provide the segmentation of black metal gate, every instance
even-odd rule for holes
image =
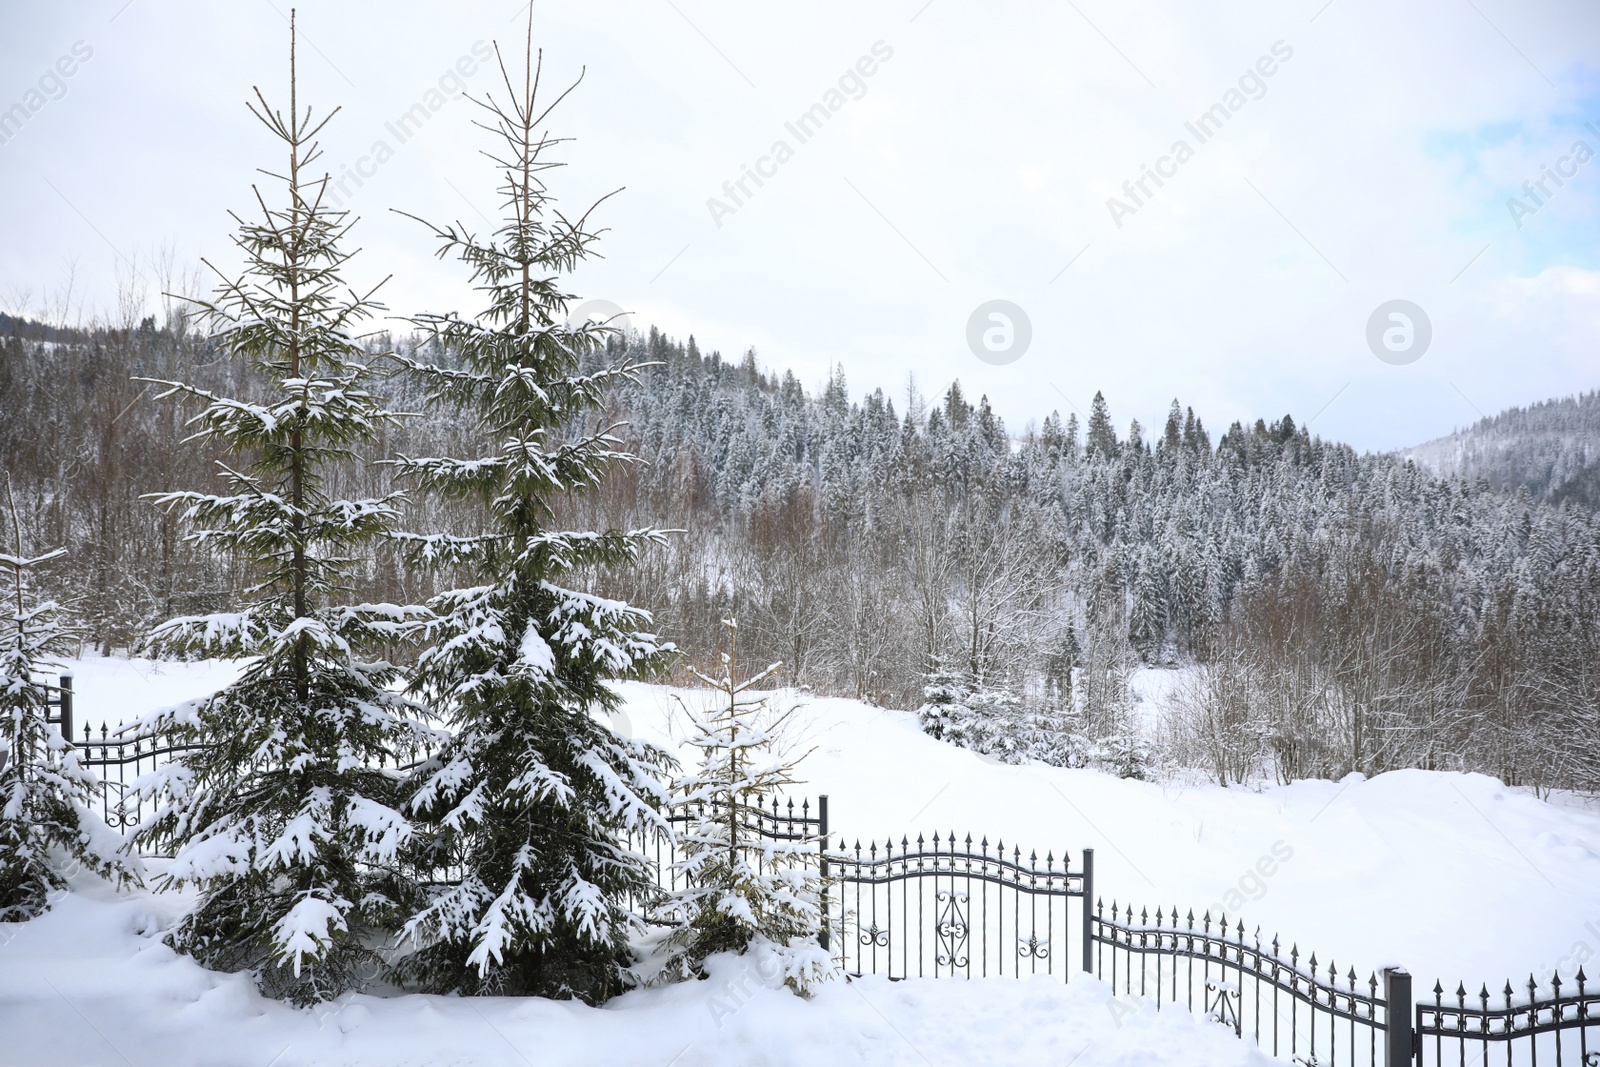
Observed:
[[[826,856],[834,893],[827,910],[829,935],[838,932],[835,956],[846,975],[879,974],[893,978],[958,975],[972,977],[1058,973],[1064,981],[1073,968],[1089,970],[1090,912],[1084,905],[1093,887],[1093,850],[1085,850],[1082,868],[1069,870],[1066,854],[1048,853],[1041,864],[1037,854],[998,842],[959,840],[952,834],[902,841],[829,849]],[[1075,943],[1080,952],[1074,964],[1071,951]]]

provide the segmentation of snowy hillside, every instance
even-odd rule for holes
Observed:
[[[1428,989],[1436,977],[1475,984],[1580,964],[1600,946],[1600,812],[1576,803],[1545,802],[1481,776],[1415,771],[1257,790],[1123,781],[1092,771],[1001,765],[921,735],[911,714],[834,698],[807,701],[795,716],[807,795],[829,794],[834,830],[850,842],[933,831],[984,834],[1044,852],[1096,848],[1100,892],[1137,905],[1219,908],[1243,899],[1243,921],[1362,972],[1399,961]],[[75,1063],[124,1057],[128,1062],[278,1064],[330,1062],[751,1064],[1040,1062],[1190,1064],[1262,1062],[1245,1042],[1180,1012],[1110,1010],[1102,984],[1077,978],[1066,989],[1052,981],[926,979],[892,984],[878,978],[832,987],[810,1004],[759,985],[744,965],[729,960],[712,981],[628,994],[601,1009],[537,1000],[346,997],[319,1016],[261,999],[247,978],[212,974],[161,946],[158,935],[183,909],[183,898],[142,892],[120,897],[80,877],[73,894],[0,947],[0,1009],[9,1042],[0,1062]],[[199,694],[227,679],[227,664],[77,663],[80,720],[129,720],[163,703]],[[687,726],[677,701],[703,701],[704,694],[629,683],[617,730],[678,747]],[[1264,854],[1281,859],[1270,879],[1256,872]]]
[[[1546,401],[1523,408],[1511,408],[1454,433],[1401,451],[1399,455],[1441,477],[1459,476],[1471,480],[1483,479],[1496,489],[1510,491],[1525,487],[1533,498],[1559,502],[1567,500],[1590,505],[1600,504],[1600,392],[1592,392]]]

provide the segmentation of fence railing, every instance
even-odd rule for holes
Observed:
[[[1463,983],[1452,996],[1436,981],[1429,997],[1414,1002],[1411,975],[1395,966],[1361,979],[1354,968],[1324,964],[1275,938],[1265,943],[1236,919],[1157,907],[1154,914],[1114,902],[1107,908],[1095,892],[1094,849],[1084,848],[1074,869],[1069,850],[1047,851],[1042,865],[1035,851],[953,834],[850,845],[830,832],[828,796],[811,801],[773,800],[771,809],[745,813],[743,827],[767,840],[816,843],[815,862],[825,878],[823,942],[847,976],[880,975],[896,980],[914,977],[1057,976],[1094,975],[1121,997],[1138,997],[1158,1010],[1178,1004],[1254,1040],[1261,1049],[1305,1067],[1401,1065],[1484,1067],[1503,1058],[1507,1067],[1546,1064],[1600,1067],[1600,990],[1590,990],[1581,967],[1570,980],[1557,975],[1542,986],[1531,976],[1520,991],[1468,993]],[[97,740],[85,724],[82,739],[73,739],[73,679],[64,674],[49,703],[59,712],[49,718],[77,748],[80,765],[100,773],[106,822],[121,831],[139,822],[141,800],[129,787],[139,775],[194,747],[158,736],[120,736],[103,727]],[[657,838],[627,842],[651,862],[662,890],[679,889],[674,842]],[[706,810],[676,810],[667,819],[678,826],[705,817]]]
[[[1422,1064],[1488,1064],[1502,1052],[1508,1065],[1515,1061],[1536,1064],[1542,1047],[1546,1063],[1600,1067],[1600,990],[1590,990],[1581,965],[1575,975],[1565,981],[1556,973],[1543,988],[1531,974],[1521,995],[1507,981],[1500,994],[1490,995],[1486,983],[1475,996],[1460,982],[1454,995],[1446,995],[1441,982],[1434,983],[1432,1003],[1425,1001],[1416,1004],[1417,1063]],[[1577,1052],[1577,1058],[1564,1059],[1564,1053]]]
[[[58,678],[58,684],[37,683],[46,693],[45,703],[47,724],[64,724],[63,737],[70,739],[73,710],[73,676],[69,673],[62,673]],[[4,747],[0,747],[0,771],[4,770],[12,759],[36,759],[37,753],[13,753]],[[51,708],[58,709],[53,716],[50,712]]]
[[[843,842],[825,854],[838,893],[827,915],[828,930],[840,934],[834,954],[847,975],[880,974],[893,978],[959,975],[970,977],[1059,973],[1064,979],[1072,968],[1071,943],[1076,935],[1080,951],[1077,965],[1088,969],[1091,938],[1089,910],[1079,906],[1074,919],[1068,902],[1087,899],[1093,885],[1093,850],[1085,849],[1083,867],[1070,871],[1065,851],[1058,862],[1053,852],[1043,859],[1000,842],[958,840],[953,833],[925,838],[846,847]]]
[[[772,841],[816,843],[826,840],[828,832],[828,798],[824,795],[819,798],[814,812],[810,799],[780,801],[776,796],[772,798],[770,808],[742,807],[739,818],[741,827],[746,831]],[[680,856],[673,838],[664,838],[658,834],[645,835],[629,834],[624,842],[628,848],[646,857],[654,871],[659,888],[670,893],[684,886],[676,866]],[[667,814],[667,824],[676,827],[697,823],[708,817],[723,819],[718,804],[711,803],[690,808],[676,807]],[[647,913],[647,918],[664,920],[667,916],[651,907],[655,902],[630,898],[629,903],[634,910]],[[818,863],[825,867],[826,861],[819,849]]]
[[[1352,967],[1343,976],[1332,962],[1322,969],[1313,953],[1304,959],[1295,944],[1285,953],[1277,937],[1265,944],[1236,920],[1231,929],[1227,918],[1156,910],[1153,923],[1147,909],[1135,917],[1131,907],[1111,906],[1109,918],[1101,901],[1096,902],[1093,936],[1097,945],[1096,974],[1111,983],[1114,992],[1154,999],[1157,1008],[1179,1002],[1243,1036],[1247,1034],[1265,1051],[1303,1063],[1368,1065],[1410,1063],[1413,1044],[1410,1029],[1410,975],[1395,967],[1360,980]],[[1387,1008],[1390,1003],[1405,1005],[1393,1016]]]
[[[121,727],[114,731],[102,722],[98,737],[88,723],[82,724],[79,736],[74,737],[74,693],[72,675],[62,674],[47,705],[58,710],[54,715],[47,714],[47,722],[60,727],[63,736],[76,750],[80,766],[94,770],[105,785],[99,796],[98,814],[115,830],[128,831],[143,819],[146,800],[133,787],[140,776],[185,753],[199,750],[202,746],[160,733],[127,733],[133,727]],[[429,754],[422,751],[403,753],[395,765],[399,770],[414,766]]]

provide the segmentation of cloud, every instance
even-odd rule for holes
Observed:
[[[1196,404],[1210,425],[1292,411],[1302,422],[1340,394],[1313,428],[1373,448],[1425,440],[1475,415],[1461,394],[1489,410],[1595,385],[1593,294],[1560,272],[1600,269],[1600,161],[1592,162],[1519,231],[1505,199],[1557,159],[1600,100],[1586,47],[1600,36],[1600,11],[1577,0],[1531,8],[1485,2],[1235,4],[1222,11],[1179,3],[892,7],[827,3],[783,11],[709,0],[677,14],[671,6],[561,0],[536,8],[550,86],[589,72],[551,127],[578,136],[554,185],[572,208],[626,185],[603,210],[605,260],[582,270],[575,289],[731,354],[750,346],[811,384],[842,362],[853,385],[900,394],[909,371],[927,388],[959,376],[969,393],[987,393],[1014,428],[1064,405],[1052,385],[1081,405],[1103,388],[1119,421],[1159,422],[1172,395]],[[263,147],[241,106],[251,84],[280,90],[282,23],[270,7],[218,10],[191,2],[114,12],[39,7],[0,14],[5,69],[35,70],[94,27],[96,58],[6,152],[0,183],[0,292],[32,284],[76,254],[93,304],[115,301],[107,240],[128,249],[170,241],[192,257],[227,251],[228,207],[242,207]],[[331,160],[359,157],[377,130],[478,38],[518,39],[501,4],[400,5],[380,20],[316,0],[302,4],[304,95],[346,108],[325,136]],[[386,208],[475,222],[496,204],[466,113],[446,108],[354,198],[363,271],[396,274],[384,295],[395,310],[473,306],[455,268],[430,261],[426,235]],[[879,39],[893,42],[894,60],[720,230],[707,215],[706,200]],[[1280,39],[1295,52],[1120,230],[1107,215],[1106,199],[1146,171]],[[1380,365],[1363,342],[1371,310],[1389,299],[1415,300],[1435,322],[1434,348],[1409,368]],[[977,362],[963,340],[968,315],[985,300],[1010,299],[1028,311],[1035,335],[1026,357],[1004,368]],[[84,170],[82,144],[117,162],[116,182]],[[48,191],[46,176],[74,200],[76,212]]]

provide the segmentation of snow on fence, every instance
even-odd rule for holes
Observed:
[[[1414,1001],[1411,976],[1398,966],[1361,977],[1282,944],[1276,936],[1267,944],[1236,920],[1163,908],[1154,911],[1105,903],[1095,892],[1093,848],[1084,848],[1074,869],[1067,850],[1047,852],[1042,866],[1036,852],[953,834],[849,844],[830,828],[828,799],[787,801],[746,819],[747,829],[769,840],[815,842],[816,863],[826,878],[823,941],[847,976],[880,975],[890,978],[1016,976],[1089,974],[1108,983],[1128,1013],[1178,1004],[1252,1039],[1262,1050],[1305,1067],[1477,1066],[1546,1064],[1600,1067],[1600,990],[1589,989],[1584,971],[1541,984],[1532,975],[1521,988],[1469,994],[1464,983],[1451,995],[1439,984]],[[137,777],[188,749],[166,737],[113,734],[104,726],[97,740],[86,725],[74,745],[81,765],[97,772],[105,784],[102,815],[118,831],[138,824],[142,802],[130,788]],[[628,843],[649,858],[664,889],[677,888],[673,841],[658,839]],[[74,717],[72,679],[64,674],[50,703],[63,736],[71,739]],[[647,900],[632,902],[647,918],[664,921]],[[701,813],[677,812],[668,821],[685,823]]]

